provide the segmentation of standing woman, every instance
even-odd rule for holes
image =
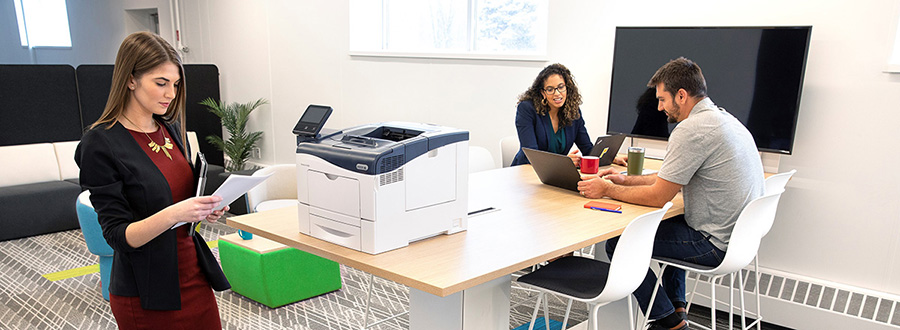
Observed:
[[[519,139],[520,149],[512,161],[512,166],[529,163],[521,148],[531,148],[569,156],[577,166],[580,162],[581,156],[574,150],[568,153],[574,143],[583,154],[590,153],[593,145],[586,130],[579,106],[582,104],[582,99],[571,73],[564,65],[558,63],[547,66],[538,74],[530,88],[519,97],[515,122]]]
[[[196,184],[191,165],[187,159],[188,151],[182,143],[185,139],[184,118],[185,89],[181,59],[172,46],[158,35],[147,32],[130,34],[122,43],[116,58],[110,94],[103,113],[83,137],[76,151],[75,159],[80,168],[80,184],[91,192],[91,201],[98,215],[105,239],[115,251],[109,285],[111,309],[120,329],[156,329],[161,328],[222,329],[213,289],[221,291],[231,287],[206,243],[198,234],[191,235],[189,224],[170,229],[178,222],[217,221],[228,208],[217,210],[222,198],[215,196],[192,197]]]

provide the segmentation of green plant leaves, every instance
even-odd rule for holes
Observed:
[[[231,163],[226,165],[226,170],[231,171],[236,171],[243,170],[246,162],[249,158],[252,150],[261,138],[263,132],[259,131],[253,132],[247,132],[246,125],[249,119],[249,115],[256,109],[261,106],[269,102],[262,98],[255,101],[241,104],[237,103],[226,104],[223,102],[217,102],[210,97],[200,102],[200,104],[206,106],[208,110],[220,118],[223,126],[228,131],[229,135],[227,140],[214,135],[207,136],[206,140],[222,151],[231,159]]]

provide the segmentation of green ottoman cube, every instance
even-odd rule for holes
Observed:
[[[219,237],[219,251],[221,266],[234,292],[273,308],[337,290],[342,287],[339,263],[304,252],[255,235],[251,240],[243,240],[236,233]]]

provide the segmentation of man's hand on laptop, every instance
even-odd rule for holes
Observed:
[[[627,162],[628,156],[626,155],[622,156],[618,156],[614,158],[613,163],[617,165],[626,166],[627,166]]]
[[[612,184],[608,181],[600,178],[589,179],[586,178],[578,182],[578,189],[583,196],[589,198],[595,199],[604,197],[606,193],[607,188]]]
[[[622,185],[625,181],[625,176],[618,171],[614,168],[610,167],[598,172],[598,176],[611,182],[615,184]]]

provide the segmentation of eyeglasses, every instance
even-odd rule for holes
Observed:
[[[556,91],[559,91],[561,93],[565,93],[566,91],[566,86],[564,85],[560,85],[560,86],[553,88],[555,87],[546,87],[542,90],[548,94],[555,94]]]

